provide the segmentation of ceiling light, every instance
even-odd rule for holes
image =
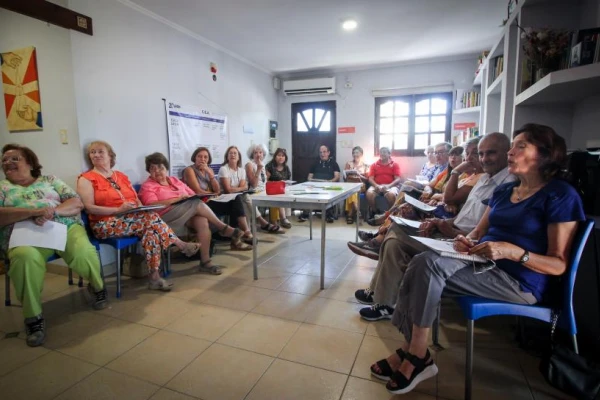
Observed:
[[[348,19],[348,20],[343,21],[342,26],[344,30],[350,31],[356,29],[357,25],[357,23],[356,21],[352,19]]]

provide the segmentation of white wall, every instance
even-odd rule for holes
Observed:
[[[4,102],[4,96],[0,96],[0,146],[9,143],[18,143],[29,147],[36,152],[43,167],[43,173],[57,175],[69,184],[74,186],[79,170],[75,167],[81,164],[80,146],[76,114],[71,57],[71,44],[69,30],[0,8],[0,51],[4,52],[29,46],[36,47],[43,125],[43,131],[18,132],[10,133],[7,127]],[[67,129],[69,144],[60,144],[59,129]],[[55,1],[55,3],[66,6],[66,1]]]
[[[337,160],[341,167],[351,156],[351,148],[340,148],[339,140],[352,140],[353,145],[360,145],[365,150],[365,160],[372,161],[376,159],[374,155],[375,99],[371,94],[371,90],[393,88],[410,86],[415,87],[436,84],[450,83],[459,88],[470,88],[473,82],[475,67],[475,60],[467,60],[432,63],[356,71],[348,71],[335,74],[338,95],[320,96],[288,97],[280,94],[278,136],[281,146],[291,149],[291,104],[298,102],[336,100],[337,106],[337,126],[356,126],[356,134],[352,135],[343,134],[338,136]],[[416,175],[425,161],[425,157],[403,157],[394,159],[400,162],[401,173],[404,177]],[[352,82],[352,88],[347,90],[344,86],[346,82]]]
[[[184,104],[198,105],[228,115],[230,143],[238,146],[244,154],[251,141],[267,143],[268,137],[268,120],[277,117],[277,95],[271,84],[271,76],[198,41],[117,1],[69,0],[69,7],[93,18],[94,37],[71,33],[77,111],[82,146],[97,138],[105,140],[113,145],[117,154],[117,168],[130,176],[133,183],[146,178],[143,158],[155,150],[167,154],[167,142],[165,112],[162,97]],[[213,82],[209,62],[216,62],[218,69],[218,82]],[[243,125],[252,126],[255,134],[243,134]]]

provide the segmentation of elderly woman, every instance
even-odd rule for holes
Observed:
[[[265,167],[268,181],[287,181],[291,180],[291,172],[287,164],[288,160],[286,149],[282,148],[277,148],[272,159]],[[288,229],[292,227],[291,223],[287,218],[286,208],[271,208],[270,211],[274,217],[276,213],[276,218],[271,218],[272,223],[279,220],[279,224],[284,228]]]
[[[518,177],[518,181],[501,185],[496,189],[482,218],[474,230],[466,236],[458,235],[455,240],[455,250],[489,259],[492,269],[484,268],[476,273],[471,262],[442,257],[430,250],[412,258],[401,285],[392,322],[406,338],[406,344],[391,356],[371,366],[371,374],[388,382],[386,387],[392,394],[408,393],[420,382],[437,374],[437,368],[427,348],[428,333],[433,323],[442,294],[449,295],[470,295],[519,304],[534,304],[548,297],[551,280],[566,271],[572,242],[578,225],[585,217],[580,197],[570,185],[557,178],[566,160],[566,142],[549,127],[535,124],[527,124],[514,133],[512,146],[508,154],[508,171]]]
[[[159,268],[163,249],[168,249],[172,244],[177,247],[187,256],[191,256],[198,252],[200,246],[195,243],[186,243],[179,239],[168,225],[154,212],[136,212],[134,209],[142,205],[127,176],[120,172],[112,169],[116,162],[116,155],[111,146],[103,141],[94,141],[87,146],[86,153],[93,168],[85,173],[81,174],[78,180],[77,190],[89,215],[90,224],[94,235],[100,239],[112,237],[139,236],[144,251],[149,271],[149,281],[148,286],[149,290],[171,291],[171,285],[159,276]]]
[[[425,177],[427,181],[431,182],[435,176],[441,172],[439,169],[439,165],[437,164],[435,152],[435,145],[429,145],[424,152],[424,154],[427,158],[427,160],[420,170],[419,176]]]
[[[9,275],[13,283],[18,298],[22,305],[27,337],[26,344],[32,347],[43,345],[45,338],[45,323],[42,312],[41,296],[46,268],[46,260],[55,253],[65,260],[71,269],[89,282],[88,288],[94,298],[93,307],[101,310],[107,305],[106,292],[101,274],[99,258],[94,247],[90,242],[80,217],[83,205],[77,194],[61,180],[53,176],[45,176],[41,174],[41,166],[35,153],[29,148],[14,144],[8,144],[2,148],[2,166],[6,179],[0,182],[0,248],[7,256],[10,263]],[[52,249],[28,246],[8,247],[12,230],[15,223],[32,219],[39,227],[50,220],[67,226],[67,238],[65,251],[56,251]]]
[[[195,194],[202,195],[219,195],[221,191],[220,184],[211,167],[212,161],[212,156],[207,147],[199,147],[193,153],[191,157],[192,165],[184,169],[183,174],[183,181],[192,189]],[[241,197],[237,196],[235,199],[228,202],[222,202],[210,201],[206,204],[217,216],[227,215],[233,220],[237,222],[238,227],[244,232],[243,240],[252,244],[252,235],[248,224]]]
[[[211,238],[209,224],[217,229],[220,234],[225,237],[231,237],[231,250],[251,250],[251,247],[241,241],[244,232],[237,228],[233,228],[222,222],[202,200],[197,198],[178,203],[196,194],[187,185],[178,179],[168,175],[169,162],[162,153],[157,152],[145,157],[146,171],[151,175],[142,185],[138,195],[144,205],[164,205],[168,207],[157,212],[163,221],[167,223],[176,234],[184,234],[187,228],[191,228],[195,231],[200,247],[201,260],[199,270],[215,275],[221,275],[221,266],[213,265],[209,254]]]
[[[352,150],[352,155],[353,159],[345,164],[344,171],[346,171],[346,182],[364,183],[361,192],[366,192],[366,184],[368,181],[368,174],[370,166],[363,162],[363,149],[359,146],[355,146]],[[352,224],[358,214],[359,197],[357,192],[348,198],[345,203],[346,221],[348,224]]]
[[[241,154],[236,146],[230,146],[226,151],[223,163],[219,171],[219,177],[224,193],[243,193],[249,190],[247,171],[242,167],[241,158]],[[254,179],[255,187],[260,190],[260,184],[263,188],[266,181],[266,176],[262,162],[264,156],[264,152],[261,148],[260,151],[252,151],[253,158],[250,162],[249,170],[255,169],[252,179]],[[260,213],[256,209],[256,222],[259,224],[260,228],[268,233],[284,233],[279,226],[270,223],[264,219]],[[251,215],[252,207],[251,200],[247,194],[241,194],[246,216]],[[264,182],[262,177],[260,176],[264,176]]]

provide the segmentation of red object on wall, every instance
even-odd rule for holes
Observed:
[[[339,127],[338,130],[338,134],[351,134],[355,133],[355,128],[354,126],[351,126],[347,127]]]
[[[456,130],[463,130],[477,126],[477,123],[473,122],[468,122],[466,123],[456,123],[453,125],[453,129]]]

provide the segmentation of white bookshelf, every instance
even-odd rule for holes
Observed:
[[[472,107],[454,110],[453,113],[458,115],[465,114],[473,114],[480,113],[481,109],[480,105],[475,107]]]
[[[486,95],[500,95],[501,93],[502,87],[502,83],[504,76],[504,72],[502,72],[489,86],[486,92]]]

